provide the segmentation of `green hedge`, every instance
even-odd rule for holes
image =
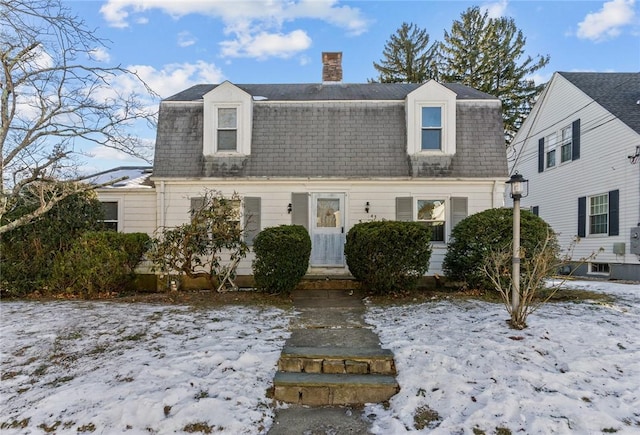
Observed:
[[[96,231],[104,228],[101,221],[104,217],[102,206],[93,191],[89,191],[69,196],[58,203],[48,212],[34,222],[7,232],[0,237],[0,293],[12,296],[24,296],[37,291],[42,292],[47,286],[50,279],[54,261],[59,254],[67,251],[77,238],[86,231]],[[28,197],[21,197],[18,205],[4,217],[9,221],[34,210],[35,206],[30,202]]]
[[[143,233],[118,233],[111,231],[87,232],[74,243],[69,250],[56,257],[53,267],[50,283],[50,290],[54,293],[61,293],[84,297],[91,297],[102,294],[108,294],[125,290],[130,285],[134,278],[134,269],[141,260],[149,245],[149,236]]]
[[[394,292],[413,289],[417,284],[419,279],[427,272],[432,249],[430,243],[431,229],[419,223],[411,222],[383,221],[361,223],[354,225],[348,233],[346,239],[345,252],[347,264],[351,273],[359,281],[368,289],[379,294],[386,292]]]
[[[302,225],[282,225],[277,227],[266,228],[257,235],[254,242],[255,259],[252,264],[255,283],[258,289],[272,293],[288,293],[293,290],[300,281],[308,269],[311,246],[311,242],[308,232]]]
[[[443,271],[449,280],[464,282],[470,288],[487,290],[493,288],[483,268],[489,254],[510,248],[513,238],[513,209],[501,208],[499,209],[490,209],[471,215],[459,223],[452,231],[452,240],[448,245],[448,249],[443,262]],[[521,262],[525,262],[535,255],[549,233],[553,239],[548,248],[558,252],[558,247],[555,235],[548,224],[541,218],[526,210],[521,210],[521,237],[522,257]]]

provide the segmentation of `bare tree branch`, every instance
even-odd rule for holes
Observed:
[[[118,150],[150,162],[152,150],[144,140],[129,133],[135,123],[145,122],[155,126],[156,110],[150,110],[147,101],[152,100],[154,108],[157,96],[136,73],[120,66],[106,67],[95,62],[92,53],[99,48],[107,48],[106,41],[101,38],[59,0],[0,0],[0,167],[2,171],[0,192],[0,233],[25,224],[50,210],[54,203],[77,190],[72,188],[49,191],[58,199],[52,204],[49,199],[41,203],[36,211],[9,223],[2,219],[15,203],[15,195],[19,195],[31,186],[36,191],[52,181],[61,179],[74,163],[74,158],[81,154],[79,145],[91,143]],[[117,81],[125,78],[135,83],[133,90],[118,91]]]

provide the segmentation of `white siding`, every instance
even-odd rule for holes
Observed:
[[[134,189],[126,189],[99,189],[97,192],[99,201],[113,201],[118,202],[118,227],[119,231],[127,233],[140,232],[153,236],[157,227],[156,220],[156,193],[154,189],[146,189],[142,190]]]
[[[556,73],[544,94],[514,140],[515,148],[509,159],[510,169],[516,170],[529,180],[529,196],[522,199],[523,207],[539,206],[539,215],[560,234],[560,240],[562,248],[568,248],[578,231],[578,198],[619,190],[620,197],[619,236],[586,236],[575,247],[573,258],[578,259],[586,257],[601,248],[605,250],[597,256],[596,262],[630,264],[640,264],[638,256],[629,253],[629,230],[640,222],[640,164],[632,165],[626,156],[632,155],[640,141],[640,135],[624,124],[561,76]],[[557,156],[557,166],[538,174],[538,140],[572,122],[581,119],[581,155],[580,159],[561,164]],[[613,243],[626,243],[626,255],[613,254]]]
[[[468,197],[468,213],[472,214],[490,208],[503,206],[504,180],[465,180],[445,181],[406,179],[408,180],[373,180],[365,181],[343,180],[215,180],[164,180],[164,194],[159,190],[158,204],[164,203],[164,212],[158,215],[164,217],[164,222],[158,222],[159,226],[171,227],[187,222],[189,215],[190,197],[200,196],[205,189],[219,190],[227,196],[236,192],[242,196],[261,197],[261,219],[262,229],[273,226],[291,223],[291,215],[286,211],[293,192],[345,193],[346,224],[345,233],[357,222],[375,219],[395,220],[395,199],[402,196],[443,198],[447,200],[452,197]],[[435,243],[428,274],[442,273],[441,268],[446,248],[445,243]],[[238,271],[240,275],[251,275],[252,254],[240,264]],[[367,200],[370,204],[369,214],[364,211]],[[447,224],[447,237],[451,230]],[[157,181],[156,185],[163,183]]]

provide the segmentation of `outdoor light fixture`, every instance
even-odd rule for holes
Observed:
[[[290,214],[292,213],[292,203],[289,203],[287,207],[287,213]]]
[[[517,172],[515,172],[505,184],[509,184],[510,190],[510,195],[514,200],[519,200],[519,199],[528,195],[528,180],[524,179],[522,175]]]
[[[369,213],[370,207],[370,203],[368,200],[365,205],[365,212],[368,213]]]
[[[515,172],[506,183],[510,188],[510,195],[513,199],[514,203],[513,208],[513,246],[512,269],[512,289],[511,312],[512,325],[518,317],[518,313],[520,302],[520,198],[528,196],[528,181],[519,173]]]

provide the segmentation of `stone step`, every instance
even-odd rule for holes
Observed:
[[[385,402],[398,392],[400,388],[394,376],[369,374],[365,375],[342,374],[291,373],[285,372],[277,372],[274,379],[274,399],[288,403],[312,406],[343,405],[349,405]]]
[[[352,374],[372,374],[395,375],[396,371],[393,354],[390,350],[377,348],[317,347],[285,347],[278,362],[278,369],[283,372],[300,373]]]

